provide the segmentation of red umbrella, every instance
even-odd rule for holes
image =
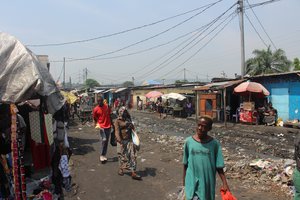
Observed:
[[[155,98],[159,97],[163,95],[164,94],[158,91],[150,91],[152,92],[148,92],[145,96],[145,97],[150,98]]]
[[[234,93],[236,93],[242,95],[251,95],[249,94],[254,93],[259,96],[268,96],[270,93],[264,86],[259,83],[255,82],[244,82],[238,85],[238,86],[234,88]]]

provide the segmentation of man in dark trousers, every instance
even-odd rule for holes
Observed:
[[[110,107],[106,104],[105,105],[103,97],[100,97],[98,103],[98,104],[93,110],[93,117],[95,125],[98,125],[100,128],[100,161],[104,164],[107,160],[106,156],[108,145],[109,138],[111,130],[111,121],[110,117],[111,111]]]

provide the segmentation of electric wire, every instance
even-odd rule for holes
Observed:
[[[179,23],[176,24],[165,30],[154,35],[139,41],[121,48],[116,50],[101,54],[93,56],[82,58],[69,59],[69,62],[81,60],[86,60],[103,56],[112,54],[127,49],[131,47],[147,41],[154,38],[159,36],[187,22],[199,15],[201,14],[210,8],[223,0],[220,0],[211,4],[199,12],[198,12],[190,17],[184,20]]]
[[[226,17],[225,20],[218,25],[212,30],[203,37],[198,41],[190,47],[185,51],[177,56],[176,55],[186,47],[187,47],[187,45],[183,48],[178,51],[166,60],[160,64],[150,71],[146,72],[148,73],[143,74],[143,76],[147,76],[146,77],[154,73],[159,70],[160,70],[172,62],[177,59],[182,55],[188,51],[196,45],[201,41],[204,39],[211,33],[219,26],[227,20],[231,15],[235,13],[234,11],[233,13]],[[213,25],[224,16],[227,12],[233,8],[236,4],[233,4],[232,6],[216,18],[210,23],[209,22],[210,26],[203,31],[202,32],[202,33],[198,35],[196,39],[199,37]],[[176,57],[169,62],[168,61],[172,58],[174,57],[175,55]],[[190,43],[188,45],[192,43],[190,41]],[[194,39],[192,42],[195,41]],[[168,63],[166,64],[167,61]]]
[[[74,43],[91,41],[94,40],[112,36],[121,34],[122,33],[129,32],[133,30],[140,29],[140,28],[149,26],[152,24],[156,24],[169,19],[175,18],[175,17],[184,15],[203,8],[204,7],[211,5],[209,4],[204,6],[203,6],[187,12],[171,17],[161,20],[148,24],[130,29],[123,31],[107,35],[101,36],[94,38],[84,40],[69,42],[61,43],[57,43],[58,46],[59,45],[70,44]],[[154,47],[137,52],[121,55],[113,57],[109,57],[101,59],[89,59],[92,60],[99,60],[110,59],[128,56],[133,55],[157,48],[161,46],[167,45],[167,43],[160,45],[158,45]],[[268,1],[267,1],[255,4],[249,4],[249,2],[248,1],[248,6],[245,6],[244,9],[252,9],[252,8],[268,4],[273,3],[280,1],[281,0],[270,0]],[[43,45],[26,45],[29,46],[55,46],[56,44],[45,44]],[[53,60],[50,62],[63,62],[63,60]],[[66,62],[69,62],[67,59]],[[218,0],[217,3],[219,2]],[[171,40],[170,43],[172,42]]]
[[[182,42],[174,48],[173,48],[162,56],[157,59],[153,61],[149,64],[142,68],[142,69],[146,69],[144,68],[148,67],[158,61],[165,57],[181,46],[185,43],[192,39],[192,38],[196,36],[194,35],[192,35],[192,36]],[[195,30],[197,31],[201,31],[199,30],[203,29],[211,24],[213,22],[210,22],[210,23],[203,26],[197,29]],[[137,72],[133,73],[136,74],[136,73]],[[194,30],[193,32],[195,32]],[[139,71],[141,71],[140,69]],[[149,73],[148,71],[147,73]]]
[[[264,32],[267,36],[271,43],[275,49],[276,51],[277,49],[277,48],[273,41],[270,37],[266,30],[262,24],[258,17],[254,11],[252,7],[250,7],[251,10],[254,15],[256,19],[259,23]],[[250,4],[248,0],[246,0],[247,4],[250,6]]]
[[[260,39],[264,44],[268,49],[268,46],[257,30],[254,25],[251,21],[249,17],[245,11],[245,15],[247,19],[256,33]]]
[[[257,4],[253,4],[251,5],[248,3],[249,6],[244,8],[247,9],[251,8],[251,10],[254,6],[255,7],[267,4],[267,3],[271,3],[276,2],[281,0],[270,0],[272,1],[268,1]],[[61,61],[50,61],[53,62],[63,62]]]
[[[194,37],[196,36],[194,35],[192,35],[192,36],[182,42],[174,48],[173,48],[169,51],[161,56],[159,58],[152,61],[150,63],[135,71],[130,73],[131,76],[137,74],[141,72],[148,67],[157,62],[168,55],[181,46],[188,41]],[[213,20],[213,21],[203,26],[185,34],[174,39],[175,40],[170,40],[172,41],[176,40],[181,37],[184,36],[186,36],[197,31],[199,31],[203,29],[208,26],[216,20]],[[120,79],[124,77],[128,77],[128,75],[121,77],[120,78]]]
[[[58,77],[56,82],[58,82],[59,81],[64,69],[63,65],[59,76]]]
[[[235,14],[231,19],[231,20],[226,23],[212,38],[199,49],[196,52],[183,62],[175,67],[175,68],[172,69],[172,71],[175,70],[183,65],[193,58],[195,56],[205,47],[218,35],[219,35],[220,32],[224,30],[227,25],[237,16]],[[171,72],[169,72],[167,73],[160,77],[166,76],[165,75],[167,74]]]
[[[160,70],[178,58],[192,48],[210,34],[213,31],[211,31],[202,38],[191,47],[187,50],[182,53],[169,62],[168,61],[182,51],[190,44],[193,42],[205,32],[209,28],[213,25],[224,15],[232,8],[235,4],[232,6],[223,13],[213,20],[208,25],[210,26],[203,31],[194,39],[178,51],[166,60],[151,70],[143,74],[142,76],[146,76],[146,77],[154,73],[159,70]],[[225,19],[226,20],[228,17]],[[167,64],[165,63],[168,62]],[[215,30],[214,28],[213,30]]]
[[[199,31],[205,27],[209,25],[209,24],[206,25],[189,32],[179,36],[167,42],[157,45],[138,51],[126,54],[114,56],[101,58],[91,59],[88,60],[102,60],[118,58],[134,55],[150,51],[157,48],[170,44],[187,36],[195,32]]]
[[[160,20],[147,24],[133,28],[110,34],[87,39],[71,41],[69,42],[56,43],[40,44],[29,44],[25,46],[32,47],[36,47],[55,46],[60,46],[72,44],[76,43],[80,43],[87,42],[104,38],[106,38],[122,34],[136,30],[151,26],[155,25],[168,20],[181,16],[197,11],[205,7],[212,5],[221,1],[223,0],[218,0],[217,2],[205,5],[191,10],[183,13],[178,14],[174,16],[168,17],[164,19]]]
[[[270,0],[268,1],[262,2],[260,3],[252,4],[248,6],[245,6],[244,9],[247,9],[256,7],[266,5],[272,3],[274,3],[282,0]]]

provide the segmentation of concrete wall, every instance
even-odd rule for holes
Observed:
[[[276,108],[278,112],[278,117],[283,119],[284,121],[287,120],[299,119],[300,121],[300,81],[295,81],[291,82],[290,83],[288,79],[285,80],[278,78],[277,82],[266,82],[262,81],[261,83],[269,90],[270,94],[269,99],[272,103],[274,108]]]

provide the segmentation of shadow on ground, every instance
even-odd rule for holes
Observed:
[[[73,137],[69,137],[68,139],[71,147],[77,147],[72,149],[74,155],[84,155],[89,153],[93,151],[95,151],[95,148],[91,145],[100,141],[97,139],[86,139]]]
[[[154,177],[156,176],[156,170],[158,169],[154,168],[150,168],[146,167],[144,170],[136,172],[140,175],[140,176],[145,177],[149,176]]]

